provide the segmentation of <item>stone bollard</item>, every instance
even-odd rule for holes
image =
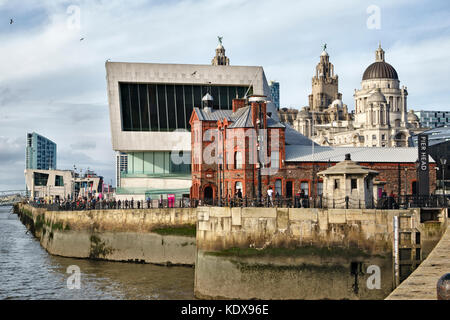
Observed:
[[[440,278],[437,283],[437,299],[440,300],[450,300],[450,273],[447,273]]]

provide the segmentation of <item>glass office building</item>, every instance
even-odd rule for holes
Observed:
[[[48,139],[34,132],[27,134],[26,159],[26,169],[32,169],[47,170],[56,169],[56,155],[57,147],[55,143]]]
[[[208,86],[202,85],[168,84],[119,83],[122,120],[122,131],[173,131],[177,129],[185,129],[189,130],[189,120],[194,107],[201,107],[202,98],[206,93],[210,93],[214,97],[213,106],[214,109],[219,109],[232,110],[232,99],[239,97],[243,97],[246,93],[249,87],[241,86],[226,86],[214,85]],[[248,95],[252,93],[250,88]]]
[[[280,107],[280,86],[279,82],[274,81],[270,81],[269,84],[270,89],[271,91],[273,102],[277,109],[278,111]]]
[[[422,110],[420,111],[416,111],[415,113],[419,118],[420,126],[424,128],[433,128],[445,126],[450,125],[450,111],[426,111]]]

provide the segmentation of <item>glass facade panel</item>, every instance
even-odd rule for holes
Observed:
[[[202,97],[202,90],[201,86],[194,85],[191,87],[193,87],[194,105],[194,107],[202,107],[201,101]]]
[[[121,101],[122,121],[122,127],[124,131],[132,131],[131,114],[131,107],[130,102],[128,85],[126,84],[120,84]]]
[[[167,99],[168,119],[169,131],[173,131],[177,129],[177,113],[175,101],[175,89],[174,85],[167,84],[166,87]]]
[[[192,85],[184,85],[183,87],[184,93],[184,97],[185,97],[184,101],[186,110],[186,129],[190,129],[190,125],[189,122],[193,109],[194,104],[193,95],[193,89]]]
[[[124,131],[172,131],[176,129],[189,129],[189,121],[194,107],[202,107],[201,101],[204,94],[209,93],[213,96],[213,109],[232,110],[232,101],[236,96],[243,97],[249,87],[243,86],[214,86],[196,85],[164,84],[120,83],[120,95],[122,123],[122,127]],[[252,90],[250,90],[248,95],[252,94]]]
[[[144,169],[144,156],[143,152],[136,152],[135,154],[134,152],[133,163],[134,161],[133,168],[135,173],[142,173],[144,172],[143,167]]]
[[[167,111],[166,96],[166,86],[164,85],[157,85],[158,97],[158,102],[157,106],[159,114],[159,123],[160,131],[167,131],[168,127]]]
[[[229,103],[228,90],[228,88],[224,86],[220,86],[219,89],[219,95],[220,95],[219,99],[220,109],[228,109],[229,105],[231,105],[231,103]]]
[[[175,164],[171,159],[171,152],[131,152],[127,154],[128,160],[128,167],[127,172],[120,172],[129,176],[136,175],[145,175],[178,174],[187,175],[191,173],[190,158],[190,152],[184,157],[188,159],[187,163]],[[183,152],[180,152],[179,156],[183,158]]]
[[[136,131],[141,131],[142,129],[140,118],[141,113],[140,110],[138,94],[138,86],[136,85],[133,85],[129,86],[130,90],[129,89],[130,94],[131,108],[131,116],[132,128]]]
[[[148,94],[147,89],[148,85],[140,84],[138,88],[139,90],[139,100],[141,115],[141,119],[142,131],[149,131],[150,129],[150,118],[149,120],[150,115],[148,101]]]
[[[154,173],[157,174],[157,173],[161,174],[165,173],[164,170],[164,152],[154,152]]]
[[[154,172],[154,153],[152,152],[145,152],[144,155],[144,173],[153,174]]]
[[[151,131],[159,131],[159,115],[157,105],[157,96],[156,85],[152,84],[148,85],[148,97],[150,113],[150,117]]]
[[[183,86],[175,86],[176,100],[176,109],[177,122],[178,128],[186,128],[186,119],[185,106],[184,101],[185,99],[183,91]]]
[[[214,100],[213,101],[213,109],[220,109],[219,103],[220,105],[219,98],[220,100],[219,93],[219,88],[216,86],[211,86],[210,91],[212,96]],[[225,107],[224,109],[226,109]]]

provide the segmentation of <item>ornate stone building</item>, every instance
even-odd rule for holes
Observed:
[[[289,110],[281,110],[280,119],[286,119],[297,130],[322,145],[351,146],[402,147],[407,146],[409,137],[422,131],[419,125],[419,120],[412,111],[407,113],[407,88],[400,85],[399,77],[395,69],[385,61],[385,51],[379,46],[375,53],[375,62],[368,66],[363,74],[361,88],[354,93],[355,111],[349,114],[347,107],[341,100],[342,96],[338,91],[338,78],[333,73],[333,66],[329,61],[328,54],[324,51],[321,55],[320,61],[316,68],[316,75],[313,79],[312,88],[312,93],[309,97],[309,107],[305,107],[293,117],[295,113]]]

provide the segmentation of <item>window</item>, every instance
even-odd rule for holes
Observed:
[[[242,193],[243,191],[243,189],[242,182],[238,181],[235,183],[235,190],[238,191],[236,190],[240,189]]]
[[[271,168],[279,168],[279,151],[272,151],[271,154]]]
[[[243,168],[242,153],[240,151],[236,151],[235,153],[235,157],[234,161],[235,165],[235,169],[241,169]]]
[[[376,135],[372,135],[372,140],[376,140]]]
[[[357,189],[357,179],[351,179],[351,190]]]
[[[339,189],[339,185],[340,179],[334,179],[334,189]]]
[[[55,177],[55,186],[64,186],[63,176],[57,175]]]
[[[48,179],[49,175],[47,174],[42,173],[34,172],[34,185],[37,186],[47,186]]]
[[[282,194],[282,183],[281,179],[277,179],[275,182],[275,195],[277,194],[281,196]]]
[[[317,193],[319,196],[323,194],[323,183],[324,182],[320,181],[317,184]]]
[[[301,190],[303,190],[305,194],[305,196],[308,196],[309,194],[309,185],[308,181],[303,181],[300,186]]]

